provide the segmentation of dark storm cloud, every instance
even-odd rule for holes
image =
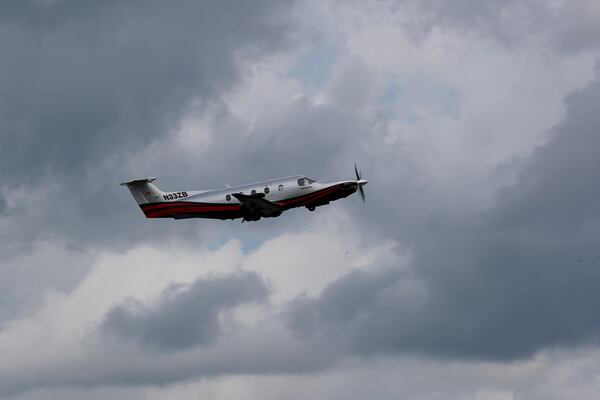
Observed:
[[[212,229],[205,223],[199,228],[195,220],[172,225],[171,221],[155,221],[151,229],[128,192],[117,184],[122,180],[151,175],[183,175],[179,154],[168,160],[160,156],[151,157],[147,168],[129,170],[127,162],[151,144],[165,139],[192,102],[203,107],[206,102],[218,102],[223,93],[240,83],[239,60],[253,60],[283,47],[288,43],[287,32],[292,28],[290,15],[292,2],[196,1],[181,0],[172,2],[148,1],[79,2],[75,1],[3,3],[0,21],[0,191],[13,199],[3,215],[0,236],[5,244],[0,251],[5,262],[17,257],[20,253],[32,251],[31,244],[40,240],[50,240],[86,249],[110,246],[123,249],[142,241],[162,241],[161,237],[178,236],[183,240],[222,240],[216,228],[209,234],[197,234],[197,229]],[[184,177],[190,178],[217,162],[214,155],[190,166]],[[37,275],[26,281],[4,280],[16,293],[29,293]],[[194,188],[182,179],[171,186],[162,179],[159,183],[165,189]],[[4,293],[4,303],[24,303]],[[0,315],[0,321],[14,318],[16,314]],[[38,291],[26,301],[35,304]],[[8,263],[2,263],[0,270],[13,267]],[[62,268],[58,265],[46,265],[45,269]],[[81,271],[87,271],[89,265],[81,265]]]
[[[190,101],[200,105],[217,100],[240,81],[239,60],[253,60],[286,46],[292,2],[254,1],[132,1],[37,1],[3,2],[0,6],[0,163],[0,194],[11,202],[0,201],[0,236],[4,244],[0,250],[3,260],[0,270],[11,268],[10,260],[32,250],[32,242],[48,240],[85,249],[107,246],[126,248],[138,241],[160,239],[155,230],[150,229],[127,190],[117,185],[120,181],[141,176],[159,175],[162,170],[179,167],[171,161],[155,156],[147,169],[131,171],[126,163],[147,146],[166,137],[186,111]],[[154,227],[166,235],[194,238],[195,224],[156,223]],[[3,284],[13,287],[17,293],[40,293],[30,288],[32,282],[41,279],[42,288],[46,280],[39,273],[27,280],[13,281],[9,272],[5,271]],[[63,268],[59,265],[45,265],[44,269]],[[4,303],[21,302],[17,299],[5,299]],[[83,265],[80,271],[87,271],[88,265]]]
[[[3,129],[2,142],[2,172],[6,178],[18,172],[19,178],[34,179],[47,168],[58,173],[74,173],[116,153],[134,152],[157,136],[165,134],[170,118],[176,117],[190,98],[208,99],[214,96],[237,80],[237,67],[234,61],[234,52],[247,46],[275,45],[278,39],[270,37],[277,31],[275,22],[269,23],[275,5],[269,2],[255,2],[251,7],[244,2],[108,2],[84,4],[80,2],[27,3],[11,14],[16,18],[2,21],[3,33],[0,48],[2,52],[0,87],[3,93],[0,112]],[[265,13],[263,19],[251,17],[251,12]]]
[[[135,300],[115,306],[108,312],[100,328],[105,335],[114,336],[134,342],[151,349],[168,351],[185,349],[197,345],[204,345],[213,341],[219,335],[220,325],[218,317],[219,312],[243,303],[264,300],[268,293],[267,287],[261,278],[255,273],[246,272],[231,276],[200,279],[188,286],[174,285],[165,290],[155,305],[147,307]]]
[[[595,311],[600,299],[600,204],[597,200],[600,196],[600,118],[596,110],[600,100],[600,80],[567,99],[567,119],[555,129],[555,136],[550,143],[538,149],[522,173],[518,183],[501,191],[492,210],[462,223],[437,225],[427,236],[413,239],[414,275],[390,267],[377,271],[354,272],[331,284],[319,298],[300,298],[290,306],[289,326],[308,340],[343,342],[351,353],[384,353],[406,351],[446,357],[495,359],[509,360],[528,356],[541,349],[595,343],[600,337],[600,319]]]

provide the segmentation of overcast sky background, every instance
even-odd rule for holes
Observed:
[[[508,400],[525,399],[591,399],[600,392],[600,4],[594,0],[447,1],[443,0],[353,1],[92,1],[32,0],[0,3],[0,381],[0,399],[282,399],[335,398]],[[355,195],[312,213],[300,209],[254,223],[202,220],[146,220],[119,181],[154,175],[162,190],[205,189],[300,173],[323,179],[352,178],[354,161],[368,180],[366,205]]]

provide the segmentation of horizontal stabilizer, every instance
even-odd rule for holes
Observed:
[[[126,186],[139,184],[143,184],[152,182],[156,180],[156,177],[148,177],[146,178],[128,181],[120,183],[121,186]]]

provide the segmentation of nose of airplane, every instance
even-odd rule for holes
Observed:
[[[358,184],[362,186],[362,185],[366,185],[368,182],[368,180],[364,179],[360,179],[356,181]]]

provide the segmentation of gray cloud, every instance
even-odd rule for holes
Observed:
[[[11,199],[8,206],[0,199],[0,233],[3,243],[0,253],[4,261],[0,269],[14,268],[12,261],[31,251],[36,241],[49,241],[86,250],[107,247],[124,249],[143,240],[162,240],[149,227],[127,192],[117,182],[141,176],[154,175],[180,166],[160,157],[153,157],[147,169],[129,170],[127,161],[153,143],[168,137],[191,102],[202,105],[217,100],[240,81],[239,60],[253,60],[287,45],[293,2],[246,1],[134,1],[79,2],[68,1],[41,1],[4,2],[0,7],[0,188],[2,198]],[[0,293],[3,303],[35,302],[44,292],[38,288],[62,288],[37,275],[25,281],[12,279],[21,273],[4,273],[3,285],[17,288],[10,293],[27,293],[26,300]],[[169,221],[155,221],[154,226],[165,234],[195,240],[220,239],[219,235],[196,235],[196,224],[173,224]],[[62,264],[47,263],[43,270],[64,269]],[[0,320],[14,318],[18,313],[8,312]],[[39,271],[37,266],[29,266],[20,271]],[[0,311],[19,309],[11,306]]]
[[[153,159],[150,170],[132,171],[125,168],[129,159],[150,144],[170,133],[191,101],[201,104],[219,99],[223,92],[235,86],[240,80],[238,59],[253,59],[276,50],[286,43],[291,2],[253,1],[199,2],[183,0],[173,2],[118,2],[84,3],[72,1],[48,2],[22,2],[3,6],[4,12],[0,22],[0,90],[3,94],[0,104],[0,183],[28,190],[28,201],[13,210],[12,223],[24,217],[29,220],[27,227],[22,227],[14,239],[28,242],[40,235],[41,226],[53,225],[54,235],[79,243],[85,241],[121,243],[137,240],[147,230],[119,224],[124,214],[131,215],[131,200],[118,184],[122,179],[153,174],[167,168],[163,159]],[[92,229],[80,229],[85,219],[95,215],[102,215]],[[130,235],[129,227],[135,228],[139,235]]]
[[[200,279],[188,286],[173,285],[165,290],[155,305],[148,307],[133,299],[125,303],[113,307],[105,316],[100,329],[105,335],[114,336],[134,342],[151,349],[170,351],[181,350],[198,345],[205,345],[217,338],[220,329],[219,312],[243,303],[264,300],[268,293],[267,287],[261,278],[255,273],[246,272],[231,276]]]
[[[27,315],[34,311],[39,307],[48,291],[53,290],[67,292],[74,289],[89,272],[93,261],[93,257],[80,249],[65,247],[59,243],[48,241],[33,246],[31,252],[22,254],[13,258],[4,260],[0,265],[0,273],[3,277],[0,281],[0,329],[4,328],[4,323],[16,317]]]
[[[446,357],[494,359],[512,359],[526,357],[541,349],[557,346],[574,346],[596,342],[600,337],[600,321],[595,314],[595,305],[600,302],[600,248],[597,243],[600,226],[600,205],[596,200],[600,195],[599,174],[600,123],[595,106],[600,100],[600,80],[567,98],[567,119],[555,129],[555,138],[548,144],[538,149],[521,174],[518,183],[501,191],[493,209],[460,224],[440,224],[426,236],[412,242],[414,253],[414,276],[391,267],[376,271],[354,272],[329,286],[319,298],[299,299],[291,305],[289,326],[305,337],[345,340],[350,352],[367,353],[386,353],[392,351],[406,351]],[[411,294],[411,280],[424,286]]]
[[[594,0],[578,0],[562,2],[524,1],[509,0],[500,2],[469,0],[450,1],[446,0],[428,0],[415,2],[410,0],[401,0],[396,3],[397,7],[416,6],[420,11],[410,24],[411,28],[410,32],[418,39],[428,34],[431,30],[441,27],[452,30],[460,30],[484,36],[507,46],[513,46],[532,39],[541,39],[556,50],[567,53],[596,49],[600,46],[597,18],[600,13],[597,4]]]
[[[251,132],[228,108],[220,95],[240,82],[236,56],[252,59],[288,46],[289,9],[275,2],[172,2],[168,3],[102,2],[81,6],[77,1],[5,3],[0,10],[0,90],[7,95],[0,98],[0,176],[4,185],[24,185],[28,197],[12,206],[0,233],[4,241],[18,243],[1,250],[18,253],[44,233],[78,244],[125,249],[138,241],[161,242],[165,237],[216,240],[233,234],[254,243],[304,222],[306,215],[293,212],[281,219],[245,225],[206,221],[146,221],[138,213],[128,193],[115,184],[122,178],[159,174],[162,188],[217,186],[234,176],[238,183],[268,176],[302,172],[326,179],[352,175],[352,163],[357,160],[370,180],[367,207],[352,199],[343,201],[372,242],[391,236],[413,251],[412,273],[389,265],[372,271],[355,271],[331,285],[318,298],[301,298],[291,304],[285,322],[304,342],[273,341],[268,332],[234,343],[228,351],[209,353],[220,333],[219,310],[266,297],[264,283],[255,275],[196,281],[191,287],[173,287],[154,305],[148,307],[134,301],[113,307],[100,326],[103,336],[140,345],[140,354],[103,351],[59,364],[52,372],[23,374],[19,370],[3,380],[6,394],[44,386],[162,384],[198,377],[234,373],[271,373],[317,371],[347,356],[411,352],[439,357],[512,360],[546,348],[595,342],[600,327],[592,309],[598,302],[598,204],[597,118],[594,107],[600,99],[598,82],[568,99],[568,119],[556,129],[554,141],[538,150],[515,186],[499,192],[494,209],[480,215],[452,197],[462,189],[448,188],[447,196],[417,167],[419,155],[406,154],[399,145],[386,150],[387,118],[361,114],[368,102],[360,95],[374,91],[368,68],[351,59],[332,81],[330,103],[316,105],[301,97],[255,123]],[[518,1],[501,5],[491,2],[432,2],[431,23],[491,33],[509,42],[525,32],[544,32],[570,50],[594,46],[592,25],[561,43],[562,32],[530,25],[555,21],[528,3],[523,5],[525,25],[511,24],[519,15]],[[168,145],[173,139],[166,133],[178,124],[190,101],[219,108],[212,125],[213,141],[200,155],[166,151],[132,167],[124,167],[130,156],[140,156],[149,145]],[[14,297],[35,297],[49,286],[68,291],[74,284],[70,278],[57,282],[22,275],[39,274],[36,263],[2,283],[10,287],[26,286]],[[37,185],[48,185],[47,192],[33,192]],[[57,261],[45,270],[64,267]],[[85,268],[71,275],[81,277]]]
[[[144,2],[142,8],[136,8],[136,2],[104,2],[88,6],[78,2],[67,1],[46,4],[38,2],[27,3],[13,12],[22,18],[3,22],[5,32],[0,48],[4,54],[1,68],[7,72],[0,81],[4,95],[0,107],[4,132],[2,139],[2,171],[5,177],[20,171],[20,178],[33,179],[48,168],[55,172],[77,174],[102,160],[137,150],[168,130],[171,117],[176,118],[190,99],[211,99],[239,79],[234,55],[235,51],[246,49],[250,54],[267,46],[278,46],[280,27],[272,19],[280,9],[268,1],[254,3],[251,7],[243,2]],[[247,18],[253,12],[262,13],[262,18]]]

